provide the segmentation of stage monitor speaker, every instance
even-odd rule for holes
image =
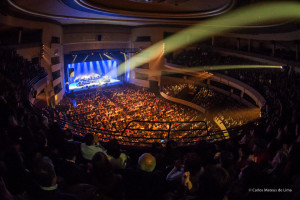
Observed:
[[[98,41],[101,41],[102,39],[102,35],[98,35]]]
[[[159,94],[159,90],[158,81],[149,80],[150,90],[152,92],[156,94]]]
[[[69,71],[69,77],[74,77],[74,68],[70,68]]]

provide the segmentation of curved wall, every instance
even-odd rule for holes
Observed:
[[[166,99],[171,101],[177,103],[190,107],[203,113],[207,112],[206,111],[206,109],[198,105],[192,103],[188,101],[187,101],[177,98],[170,96],[162,92],[160,92],[160,95]]]
[[[180,25],[174,26],[165,26],[159,25],[139,27],[122,26],[101,24],[87,24],[63,25],[48,22],[31,20],[9,16],[0,15],[1,23],[15,27],[25,27],[31,29],[43,29],[42,42],[46,48],[44,59],[42,61],[42,65],[47,71],[49,78],[49,84],[47,88],[47,92],[48,98],[53,95],[53,87],[55,87],[52,81],[52,72],[60,69],[61,72],[60,83],[64,84],[63,61],[63,54],[72,51],[91,49],[128,48],[137,48],[144,49],[164,39],[166,33],[170,34],[179,32],[184,29]],[[261,40],[269,48],[273,47],[271,42],[275,40],[282,41],[293,41],[300,40],[300,30],[286,33],[258,34],[228,33],[222,33],[216,36],[207,39],[212,41],[212,45],[221,41],[220,43],[227,41],[230,46],[237,47],[237,40],[240,40],[240,46],[248,47],[249,43],[251,48],[259,48]],[[149,69],[145,69],[141,70],[137,69],[132,70],[130,82],[137,85],[149,87],[149,81],[157,81],[160,86],[160,75],[165,63],[164,59],[157,58],[149,61]],[[19,50],[20,54],[29,59],[38,54],[39,48],[37,48]],[[252,90],[230,81],[226,84],[237,86],[241,91],[256,99]],[[148,80],[135,79],[135,73],[143,73],[148,75]],[[56,54],[60,57],[60,63],[53,66],[50,59]],[[54,36],[60,38],[61,44],[52,44],[50,39]],[[138,41],[137,37],[149,36],[151,41]],[[260,107],[263,103],[263,101],[260,97],[255,100]],[[215,79],[225,80],[224,78],[216,76]],[[101,41],[98,41],[98,35],[101,35]],[[182,39],[189,40],[188,36]],[[293,48],[297,44],[293,44]]]

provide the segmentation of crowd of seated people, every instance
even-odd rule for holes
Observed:
[[[287,104],[297,104],[296,99],[299,99],[299,94],[297,86],[300,82],[299,74],[295,73],[293,67],[287,67],[281,67],[284,69],[235,69],[225,70],[211,71],[221,73],[237,79],[247,84],[259,92],[265,97],[267,101],[266,105],[262,108],[263,114],[265,110],[267,114],[278,115],[282,114],[284,105]],[[233,65],[250,64],[262,64],[257,62],[234,57],[230,56],[220,58],[217,64],[222,65],[235,64]],[[224,118],[221,113],[220,113],[219,118]],[[226,123],[227,119],[222,120]],[[198,49],[193,51],[199,51]],[[185,58],[188,60],[188,56]],[[228,112],[222,112],[226,114]]]
[[[293,50],[292,49],[278,48],[275,49],[274,56],[273,55],[272,49],[268,48],[264,48],[262,47],[258,49],[251,49],[251,52],[262,55],[266,56],[273,57],[281,59],[286,60],[296,61],[296,52]],[[248,51],[248,49],[244,49],[244,51]]]
[[[215,117],[223,123],[226,128],[230,128],[237,127],[241,126],[250,122],[258,119],[260,115],[260,111],[259,108],[248,108],[240,102],[236,101],[225,100],[223,104],[227,106],[222,106],[222,109],[220,109],[215,112],[213,112]]]
[[[223,65],[254,65],[261,64],[261,62],[254,61],[247,59],[231,56],[227,55],[225,56],[221,54],[208,49],[199,48],[195,48],[197,49],[184,50],[175,56],[171,54],[167,56],[167,62],[188,67],[210,66]]]
[[[221,56],[219,60],[218,61],[217,65],[261,65],[265,63],[260,62],[247,59],[237,57],[233,56]]]
[[[69,129],[63,130],[59,124],[33,112],[24,106],[21,96],[22,88],[22,82],[12,82],[13,78],[22,78],[18,73],[6,74],[5,78],[1,76],[1,84],[6,84],[0,90],[1,125],[0,144],[0,199],[9,200],[37,200],[108,199],[140,199],[191,200],[202,199],[206,200],[273,199],[296,200],[300,195],[299,181],[300,175],[300,123],[299,106],[292,91],[299,85],[299,78],[295,73],[281,72],[277,90],[274,85],[266,85],[268,93],[267,102],[265,107],[266,119],[262,122],[246,130],[246,135],[217,143],[208,143],[204,141],[190,148],[180,148],[178,144],[171,140],[164,145],[157,143],[153,143],[152,148],[146,149],[124,151],[117,141],[113,140],[101,145],[97,137],[90,133],[86,134],[82,140],[77,140]]]
[[[162,91],[166,94],[170,96],[177,97],[178,94],[182,91],[184,90],[182,89],[188,88],[190,91],[190,89],[194,89],[193,86],[195,85],[189,84],[185,84],[182,83],[174,85],[169,85],[163,86]]]
[[[218,61],[220,57],[220,55],[214,52],[212,52],[206,49],[196,48],[197,49],[188,50],[184,50],[175,56],[172,55],[174,54],[169,54],[171,55],[167,56],[167,61],[178,65],[184,65],[188,67],[197,66],[202,66],[210,64],[211,65],[215,65]]]
[[[192,95],[196,93],[199,89],[199,85],[198,85],[194,83],[188,83],[190,84],[183,83],[179,83],[177,84],[165,85],[161,87],[161,91],[170,96],[182,99],[188,99],[191,97],[188,95],[192,94]]]
[[[218,93],[217,93],[211,89],[210,89],[206,87],[198,86],[197,89],[197,93],[195,93],[193,98],[192,101],[194,103],[200,105],[205,108],[208,108],[215,105],[217,103],[219,103],[223,101],[224,97],[225,96]]]
[[[144,88],[133,86],[119,86],[111,89],[107,89],[100,91],[78,95],[73,99],[66,97],[60,104],[59,108],[60,113],[66,113],[60,116],[77,124],[87,125],[86,126],[100,129],[114,131],[120,135],[130,121],[135,120],[159,122],[180,122],[206,120],[205,116],[201,113],[191,108],[182,106],[178,104],[173,103],[155,95]],[[125,132],[126,135],[130,135],[132,137],[143,137],[149,142],[154,142],[154,140],[148,138],[166,138],[168,133],[169,127],[169,123],[132,123]],[[191,124],[174,123],[172,126],[172,130],[185,130],[191,128]],[[209,123],[209,130],[213,129],[217,131],[218,127],[212,123]],[[179,133],[171,135],[174,137],[184,137],[186,133]],[[128,130],[133,129],[158,130],[156,132],[150,131],[148,132],[136,130]],[[205,128],[203,123],[195,126],[198,128]],[[142,140],[140,139],[135,140],[131,137],[131,142],[137,142]],[[76,100],[76,106],[73,106],[72,101]],[[124,140],[127,138],[119,137],[120,140]],[[94,132],[96,130],[90,130]],[[194,134],[200,134],[195,132]]]
[[[258,90],[261,94],[265,94],[265,87],[268,86],[268,87],[272,85],[277,84],[278,85],[276,80],[280,79],[281,70],[277,69],[258,69],[245,69],[224,69],[226,70],[222,70],[212,71],[212,73],[216,72],[224,74],[242,81],[246,83],[252,87]],[[236,57],[232,56],[219,56],[219,58],[217,62],[213,64],[210,62],[205,63],[202,65],[246,65],[244,64],[251,65],[264,65],[264,63],[250,60]],[[187,56],[187,61],[180,64],[187,66],[186,65],[186,63],[189,62],[189,56]],[[195,52],[200,50],[196,49],[195,50],[185,51],[182,52]],[[176,59],[172,62],[177,63]],[[216,55],[218,55],[217,52]]]
[[[277,58],[289,60],[296,60],[296,54],[293,50],[283,49],[276,49],[275,52],[275,57]]]
[[[210,107],[210,106],[215,104],[217,102],[221,102],[222,100],[221,98],[225,96],[221,95],[206,87],[204,87],[198,84],[183,84],[179,83],[179,84],[166,85],[162,87],[162,91],[166,94],[174,97],[184,99],[201,106],[201,107],[206,108]],[[182,94],[184,90],[185,89],[186,89],[184,93],[185,94]]]
[[[189,89],[190,88],[196,89],[192,93],[192,95],[183,95],[180,97],[178,97],[178,91],[182,91],[188,84],[177,84],[173,85],[168,85],[163,87],[162,91],[169,95],[180,98],[193,103],[207,109],[207,114],[213,116],[212,118],[217,117],[224,124],[226,128],[231,128],[243,125],[255,119],[259,118],[259,109],[256,109],[256,111],[249,109],[244,105],[240,102],[222,94],[216,92],[210,88],[195,84],[189,84]]]
[[[29,80],[33,78],[41,72],[45,72],[43,71],[45,70],[36,63],[30,63],[32,62],[26,60],[22,57],[17,54],[15,50],[4,50],[0,49],[0,62],[1,66],[0,70],[2,74],[9,74],[11,78],[10,79],[11,81],[18,82],[19,85],[20,84],[24,84],[28,82]],[[15,67],[10,67],[13,66]]]

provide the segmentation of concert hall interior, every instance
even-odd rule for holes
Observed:
[[[0,174],[0,200],[186,200],[300,200],[300,87],[300,2],[296,0],[209,0],[25,0],[0,0],[0,7]]]

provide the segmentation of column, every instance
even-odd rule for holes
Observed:
[[[24,28],[20,27],[18,29],[18,44],[21,44],[22,38],[22,33],[23,29]]]
[[[241,90],[241,92],[240,97],[243,98],[244,94],[244,90]]]
[[[251,39],[248,39],[248,52],[251,52]]]

